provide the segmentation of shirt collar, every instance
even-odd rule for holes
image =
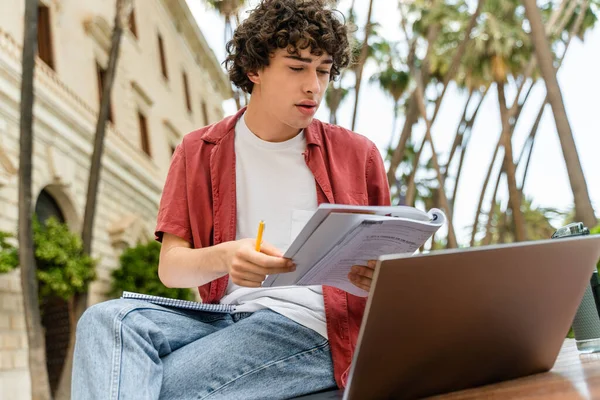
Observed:
[[[202,140],[215,144],[219,142],[226,136],[230,134],[234,134],[236,123],[246,110],[245,106],[233,115],[225,118],[219,122],[209,126],[202,136]],[[321,146],[321,136],[323,127],[319,120],[313,119],[311,123],[304,129],[304,133],[307,145],[314,145]]]

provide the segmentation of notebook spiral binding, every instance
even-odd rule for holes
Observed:
[[[143,294],[134,292],[124,291],[121,298],[128,299],[143,300],[154,304],[178,308],[201,311],[219,313],[235,313],[235,306],[228,304],[215,304],[203,303],[185,300],[169,298],[158,296]]]

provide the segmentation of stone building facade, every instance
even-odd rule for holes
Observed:
[[[135,0],[129,29],[122,38],[120,57],[111,99],[111,122],[108,126],[94,232],[93,256],[100,260],[96,280],[90,288],[90,304],[103,300],[110,283],[110,273],[118,264],[118,257],[124,247],[152,237],[160,196],[173,150],[185,133],[223,118],[222,102],[231,97],[230,83],[202,34],[184,0]],[[95,126],[99,106],[101,81],[107,64],[116,1],[40,0],[38,58],[36,62],[34,119],[33,192],[36,209],[62,217],[75,233],[81,231]],[[16,233],[18,210],[19,109],[24,0],[3,0],[0,9],[0,230]],[[27,345],[19,272],[0,275],[0,399],[30,399]],[[65,336],[65,308],[58,305],[52,318],[52,326],[46,326],[48,346],[61,346]],[[48,361],[51,375],[61,366],[60,349],[49,349],[57,358]]]

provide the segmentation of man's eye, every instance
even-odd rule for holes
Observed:
[[[303,68],[299,67],[288,67],[293,71],[299,72],[297,71],[302,71]]]
[[[323,75],[329,75],[330,73],[330,71],[326,70],[319,70],[318,72]]]

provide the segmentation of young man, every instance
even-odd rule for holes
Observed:
[[[248,107],[222,121],[188,134],[175,151],[159,208],[156,238],[162,241],[159,269],[160,280],[168,287],[199,287],[203,302],[237,304],[236,314],[215,314],[164,307],[133,300],[114,300],[92,306],[78,324],[73,383],[73,398],[141,398],[280,399],[345,385],[366,301],[331,286],[260,288],[266,275],[293,271],[293,261],[281,257],[291,240],[291,222],[316,209],[319,203],[389,205],[390,197],[383,162],[375,145],[364,137],[313,118],[329,83],[351,61],[347,27],[319,0],[263,0],[236,31],[228,49],[227,65],[232,82],[251,94]],[[374,264],[363,266],[355,266],[349,277],[356,286],[369,290]],[[254,249],[259,219],[267,222],[260,253]]]

